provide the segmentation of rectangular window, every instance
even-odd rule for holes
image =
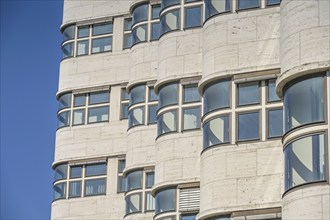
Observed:
[[[59,199],[65,198],[66,196],[66,183],[60,183],[55,185],[54,184],[53,190],[54,188],[54,200]]]
[[[127,18],[125,19],[124,20],[124,31],[127,31],[131,30],[132,22],[132,18]]]
[[[248,83],[244,83],[238,84],[238,104],[239,106],[246,105],[254,104],[258,104],[260,103],[259,92],[259,82],[246,82]]]
[[[157,112],[158,106],[156,105],[149,105],[148,108],[149,108],[148,111],[148,124],[157,123],[156,110]]]
[[[99,163],[101,164],[96,164],[86,165],[86,177],[93,176],[102,175],[106,175],[106,164],[104,163]]]
[[[156,23],[152,23],[151,26],[151,40],[158,40],[160,36],[160,22],[154,22]]]
[[[238,10],[247,9],[253,8],[257,8],[260,7],[260,0],[238,0]]]
[[[139,194],[133,194],[128,196],[127,195],[125,199],[126,201],[126,214],[132,213],[141,212],[141,193],[137,193]]]
[[[252,113],[242,113],[238,114],[238,141],[256,140],[259,139],[259,112],[254,112]]]
[[[126,165],[126,161],[124,160],[119,160],[118,163],[118,184],[117,189],[118,193],[123,192],[127,191],[126,190],[126,179],[123,175],[123,171],[124,171]]]
[[[146,188],[151,188],[154,184],[154,172],[150,172],[146,173]]]
[[[146,211],[151,211],[155,210],[155,203],[154,198],[151,194],[150,192],[146,192],[146,199],[145,197],[146,201]]]
[[[94,93],[90,93],[89,100],[89,104],[96,104],[105,103],[109,102],[109,92],[107,91],[105,92],[100,92]]]
[[[81,125],[85,123],[85,109],[77,109],[79,110],[74,110],[73,113],[73,125]]]
[[[157,101],[158,99],[158,98],[155,92],[153,87],[149,87],[149,90],[148,101]]]
[[[107,34],[111,34],[112,32],[112,23],[104,23],[102,24],[94,24],[93,26],[93,30],[92,32],[93,36],[98,35]]]
[[[283,134],[283,110],[281,109],[277,109],[273,110],[269,110],[268,113],[268,137],[272,138],[273,137],[281,137]]]
[[[89,35],[89,26],[81,26],[79,27],[78,28],[78,38],[82,38],[90,36]]]
[[[70,111],[67,111],[63,112],[59,114],[58,115],[58,128],[65,127],[65,126],[69,126],[70,124]]]
[[[87,55],[89,51],[89,40],[85,40],[81,41],[78,41],[77,44],[77,56],[82,55]]]
[[[157,127],[158,131],[158,136],[162,134],[172,132],[177,131],[177,112],[175,109],[174,111],[170,111],[160,115],[157,121],[158,125]]]
[[[103,38],[96,38],[92,40],[92,53],[98,53],[102,52],[111,51],[112,49],[112,37],[105,37]]]
[[[81,181],[72,181],[71,183],[70,181],[69,188],[69,198],[76,197],[80,197],[81,195]]]
[[[210,120],[203,125],[203,147],[205,148],[219,144],[229,143],[229,115],[223,115],[221,116],[217,116],[217,117]]]
[[[281,2],[281,0],[267,0],[267,6],[276,5],[280,4]]]
[[[161,5],[152,5],[152,19],[158,19],[159,17],[160,12],[161,8]]]
[[[82,176],[82,166],[71,166],[70,169],[70,178],[81,178]]]
[[[198,90],[197,85],[186,85],[188,86],[184,86],[184,91],[183,89],[184,95],[184,103],[196,102],[200,101],[200,96]]]
[[[95,195],[100,195],[105,194],[106,183],[106,179],[104,178],[100,179],[96,179],[86,180],[85,183],[85,194],[86,196]]]
[[[126,49],[131,47],[132,45],[132,35],[131,33],[127,33],[125,34],[124,35],[124,43],[123,48]]]
[[[200,128],[201,114],[200,106],[196,108],[189,108],[183,109],[183,130],[186,130]]]
[[[85,94],[81,95],[75,95],[74,98],[74,107],[84,106],[86,103],[86,98]]]
[[[92,123],[108,121],[109,119],[109,106],[107,106],[103,107],[89,108],[88,115],[88,123]]]
[[[273,80],[268,80],[268,102],[280,101],[280,98],[277,96],[275,88],[276,88],[276,79],[271,79]]]
[[[198,7],[193,7],[185,8],[185,28],[198,27],[202,25],[202,7],[200,6],[196,6]]]
[[[142,107],[135,108],[128,113],[129,121],[129,127],[134,127],[132,126],[140,125],[144,124],[144,116],[145,110],[144,106]]]

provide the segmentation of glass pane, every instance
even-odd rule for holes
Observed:
[[[86,98],[85,94],[83,95],[75,95],[74,98],[74,107],[83,106],[84,106],[86,102]]]
[[[230,11],[230,0],[204,0],[205,2],[205,19],[206,19],[217,14]]]
[[[54,188],[54,200],[64,198],[66,197],[66,183],[61,183],[54,185],[53,190]]]
[[[123,47],[124,49],[129,48],[132,46],[132,34],[130,33],[126,33],[128,34],[124,34],[124,43]]]
[[[173,111],[167,112],[159,116],[158,121],[157,119],[157,124],[158,136],[162,134],[174,131],[177,131],[177,111],[175,110]]]
[[[71,26],[66,27],[63,31],[63,41],[68,41],[66,40],[74,39],[75,35],[75,26],[73,25]]]
[[[175,30],[180,29],[180,11],[178,10],[174,10],[170,12],[169,12],[161,17],[161,34],[168,32],[172,30]]]
[[[281,2],[281,0],[267,0],[267,4],[268,6],[273,5],[280,4]]]
[[[118,176],[118,192],[126,192],[126,182],[127,182],[125,177],[121,176]]]
[[[82,166],[71,166],[70,169],[70,178],[78,178],[82,177]]]
[[[161,0],[161,7],[163,8],[173,5],[180,4],[180,0]]]
[[[249,113],[239,114],[238,117],[238,140],[241,141],[250,140],[259,139],[259,112],[255,112],[253,113]]]
[[[147,20],[148,16],[148,4],[143,4],[133,9],[132,16],[133,20],[132,18],[132,23],[134,24],[138,22]]]
[[[151,26],[151,40],[155,40],[159,39],[160,35],[160,22],[155,22],[157,23],[152,23]]]
[[[269,110],[268,113],[268,137],[279,137],[283,135],[283,111],[282,109],[279,109],[275,110]]]
[[[142,25],[140,26],[139,26],[132,30],[132,43],[133,45],[137,43],[146,41],[147,39],[147,25]]]
[[[247,82],[249,83],[244,83],[238,84],[238,105],[259,104],[259,82]]]
[[[229,81],[222,81],[211,85],[206,87],[203,94],[204,98],[203,100],[204,104],[204,114],[206,114],[206,113],[217,109],[229,107]]]
[[[122,106],[121,111],[122,109],[121,115],[121,119],[127,119],[128,117],[128,111],[129,103],[126,103],[122,104]]]
[[[190,85],[188,86],[184,86],[184,103],[195,102],[200,101],[200,96],[198,90],[197,85]]]
[[[152,19],[158,19],[159,17],[160,12],[161,8],[161,5],[152,5]]]
[[[128,113],[129,125],[129,127],[132,127],[138,125],[144,124],[144,111],[145,113],[144,107],[138,107],[140,108],[136,108],[132,110]]]
[[[204,148],[218,144],[228,143],[229,141],[229,116],[227,115],[225,116],[220,116],[211,120],[204,124],[203,129],[203,144]]]
[[[129,92],[130,98],[130,105],[136,104],[137,103],[144,102],[145,100],[145,85],[139,85],[141,86],[137,86],[130,90],[130,94]]]
[[[93,176],[102,175],[106,175],[106,164],[104,163],[99,163],[101,164],[96,164],[86,165],[86,177]]]
[[[60,95],[59,102],[59,110],[64,109],[62,108],[67,108],[71,106],[71,93],[66,93],[68,94],[65,94],[61,96]]]
[[[92,53],[96,53],[110,51],[112,50],[112,37],[107,37],[105,38],[101,38],[93,39],[92,42]]]
[[[89,35],[89,26],[80,26],[82,27],[78,27],[78,38],[88,37]]]
[[[105,23],[103,24],[94,24],[93,26],[93,30],[92,32],[93,36],[98,35],[104,34],[108,34],[112,33],[112,23]]]
[[[129,173],[126,178],[127,178],[127,190],[129,191],[135,189],[141,189],[142,187],[142,178],[143,172],[141,171],[136,171]]]
[[[89,98],[89,104],[95,104],[104,103],[108,103],[109,101],[109,91],[105,91],[107,92],[100,92],[94,93],[90,93]]]
[[[200,128],[200,124],[201,118],[200,113],[201,115],[200,108],[201,107],[196,107],[198,108],[183,109],[183,130],[186,130]]]
[[[78,41],[77,44],[77,55],[87,55],[89,51],[89,40],[84,40],[82,41]]]
[[[146,188],[151,188],[154,184],[154,172],[149,172],[151,173],[146,173]]]
[[[166,189],[168,190],[164,190],[157,193],[155,197],[155,212],[156,214],[161,213],[167,211],[174,211],[175,209],[175,189]]]
[[[62,52],[63,54],[62,58],[73,57],[74,47],[74,43],[72,42],[70,43],[68,43],[62,46]]]
[[[90,108],[89,107],[88,116],[88,123],[101,122],[110,120],[109,119],[109,106],[104,107]]]
[[[126,18],[128,19],[124,19],[124,31],[129,31],[131,29],[132,23],[132,19],[130,18]]]
[[[86,196],[90,195],[94,195],[105,194],[106,184],[106,180],[104,177],[103,179],[99,179],[87,180],[85,182],[85,194]]]
[[[126,164],[126,161],[124,160],[119,160],[118,163],[118,172],[121,173],[122,173],[125,168]]]
[[[73,125],[80,125],[85,123],[85,109],[80,109],[78,110],[74,110],[73,113]]]
[[[276,91],[276,81],[274,78],[273,80],[269,80],[268,83],[268,101],[271,102],[275,101],[279,101],[281,99],[277,96]]]
[[[239,10],[242,9],[254,8],[259,7],[259,0],[238,0],[238,8]]]
[[[196,218],[196,214],[191,214],[189,215],[183,215],[181,216],[181,220],[195,220]]]
[[[185,27],[187,28],[201,26],[202,24],[202,10],[201,6],[196,7],[186,8],[185,9]]]
[[[324,135],[315,135],[306,137],[293,142],[286,146],[284,151],[285,157],[285,191],[295,186],[306,183],[316,181],[325,180],[324,171],[325,167],[324,152]]]
[[[129,100],[129,95],[126,89],[127,88],[122,88],[121,91],[121,98],[122,102],[124,100]]]
[[[64,127],[65,126],[69,126],[70,124],[70,111],[67,111],[63,112],[59,114],[58,115],[58,128]]]
[[[155,92],[154,93],[154,88],[153,87],[149,87],[149,91],[148,100],[151,101],[157,101],[158,99],[158,98]]]
[[[284,93],[284,113],[285,131],[288,131],[293,128],[306,124],[316,122],[324,121],[324,112],[323,77],[316,77],[314,78],[306,79],[296,83],[287,89]]]
[[[126,214],[137,212],[140,212],[141,210],[141,193],[137,194],[130,195],[125,198],[126,204]]]
[[[178,85],[176,84],[171,84],[164,86],[160,88],[158,96],[159,103],[158,104],[159,108],[173,104],[177,104],[178,102]]]
[[[146,192],[146,211],[156,210],[155,209],[155,202],[154,198],[151,194],[150,192]]]
[[[75,182],[70,182],[69,185],[69,197],[80,197],[81,195],[81,181],[73,181]]]
[[[67,164],[64,164],[57,166],[54,171],[55,171],[54,181],[60,180],[62,179],[66,179],[67,177]]]
[[[148,118],[148,122],[149,124],[154,123],[158,122],[157,121],[157,118],[156,113],[158,108],[157,105],[151,105],[153,106],[149,106],[149,111],[148,109],[149,113]]]

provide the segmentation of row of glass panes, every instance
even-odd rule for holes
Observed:
[[[55,168],[55,173],[54,194],[54,200],[64,198],[66,198],[67,190],[67,185],[69,186],[68,193],[68,198],[78,197],[82,197],[82,189],[84,189],[84,196],[100,195],[105,194],[106,190],[106,163],[97,163],[95,164],[77,165],[73,165],[69,166],[65,164],[60,165]]]
[[[110,94],[108,90],[104,92],[98,92],[82,94],[72,95],[72,93],[68,93],[63,95],[59,98],[58,126],[58,128],[73,125],[79,125],[95,123],[100,122],[104,122],[109,120],[109,111],[110,109],[109,104]],[[85,116],[87,111],[87,119]]]

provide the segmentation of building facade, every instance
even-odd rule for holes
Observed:
[[[60,77],[57,98],[59,102],[58,121],[53,168],[55,173],[51,219],[95,219],[216,220],[229,220],[330,219],[330,152],[329,148],[330,88],[330,2],[326,0],[145,0],[109,0],[105,1],[65,0],[62,26],[63,40],[62,46],[63,58],[60,64]]]

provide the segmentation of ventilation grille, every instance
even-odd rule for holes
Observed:
[[[200,205],[200,189],[198,188],[189,188],[187,189],[180,189],[179,200],[179,207],[180,211],[198,210]]]

